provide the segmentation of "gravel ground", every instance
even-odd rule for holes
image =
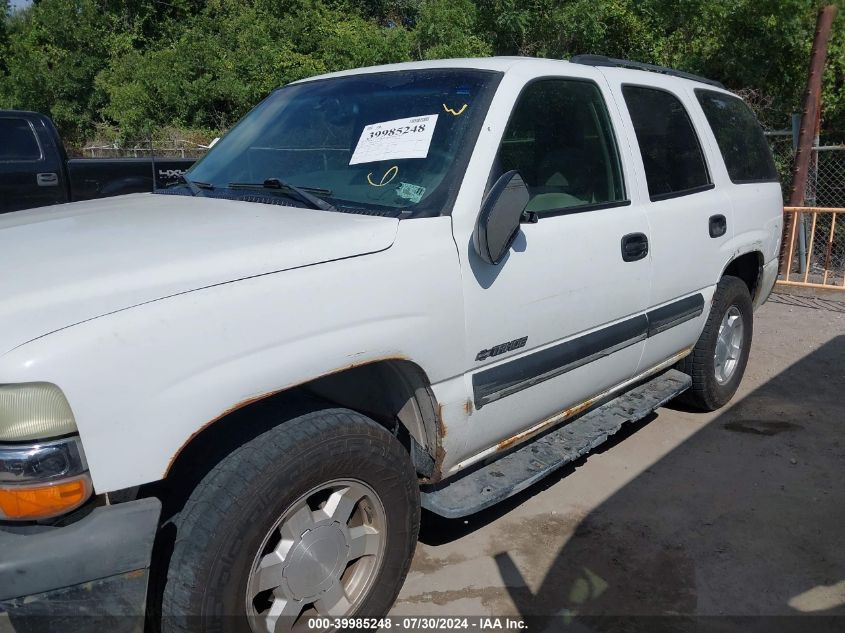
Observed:
[[[392,613],[396,615],[473,615],[520,616],[531,630],[696,631],[845,630],[845,389],[845,305],[835,293],[824,300],[800,300],[791,295],[776,295],[757,312],[751,358],[740,391],[725,409],[708,415],[669,407],[615,437],[592,455],[495,508],[462,520],[446,520],[424,513],[421,537],[410,573]],[[784,617],[806,614],[838,617]]]

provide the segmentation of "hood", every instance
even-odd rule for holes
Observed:
[[[231,281],[389,249],[397,232],[398,219],[200,197],[137,194],[41,208],[0,215],[0,354],[37,337],[80,322],[157,299]]]

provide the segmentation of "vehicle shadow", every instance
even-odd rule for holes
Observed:
[[[845,375],[845,336],[838,336],[753,391],[592,510],[564,543],[541,578],[529,579],[534,570],[519,567],[524,557],[518,545],[493,555],[503,582],[514,604],[531,631],[766,631],[845,631],[845,548],[842,543],[845,514],[845,405],[841,389]],[[518,496],[494,514],[470,518],[475,528],[500,516],[527,498]],[[430,533],[424,536],[435,541],[439,532],[435,521]],[[564,472],[542,485],[548,488],[568,473]]]

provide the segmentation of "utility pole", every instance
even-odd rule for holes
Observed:
[[[814,139],[820,114],[822,78],[826,60],[829,39],[833,22],[837,9],[836,5],[829,5],[822,8],[818,13],[815,33],[811,53],[809,71],[798,138],[798,146],[793,161],[791,190],[787,206],[795,207],[803,206]],[[796,227],[793,214],[787,214],[785,224],[780,260],[780,268],[784,271],[786,255],[796,238]]]

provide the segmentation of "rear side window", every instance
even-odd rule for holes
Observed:
[[[41,156],[41,151],[33,129],[28,121],[22,118],[0,118],[0,161],[31,160],[39,160]]]
[[[643,161],[650,198],[653,201],[695,193],[712,187],[704,157],[699,140],[686,110],[679,99],[668,91],[638,86],[623,86],[623,94],[632,120]]]
[[[748,106],[739,98],[708,90],[696,89],[695,93],[715,136],[730,177],[734,183],[742,183],[778,181],[778,175],[769,146],[765,138],[761,127]]]
[[[571,79],[543,79],[529,84],[520,95],[507,125],[491,176],[491,184],[500,175],[511,170],[517,170],[528,187],[530,196],[526,210],[548,215],[626,204],[621,167],[611,122],[600,90],[593,82]]]

